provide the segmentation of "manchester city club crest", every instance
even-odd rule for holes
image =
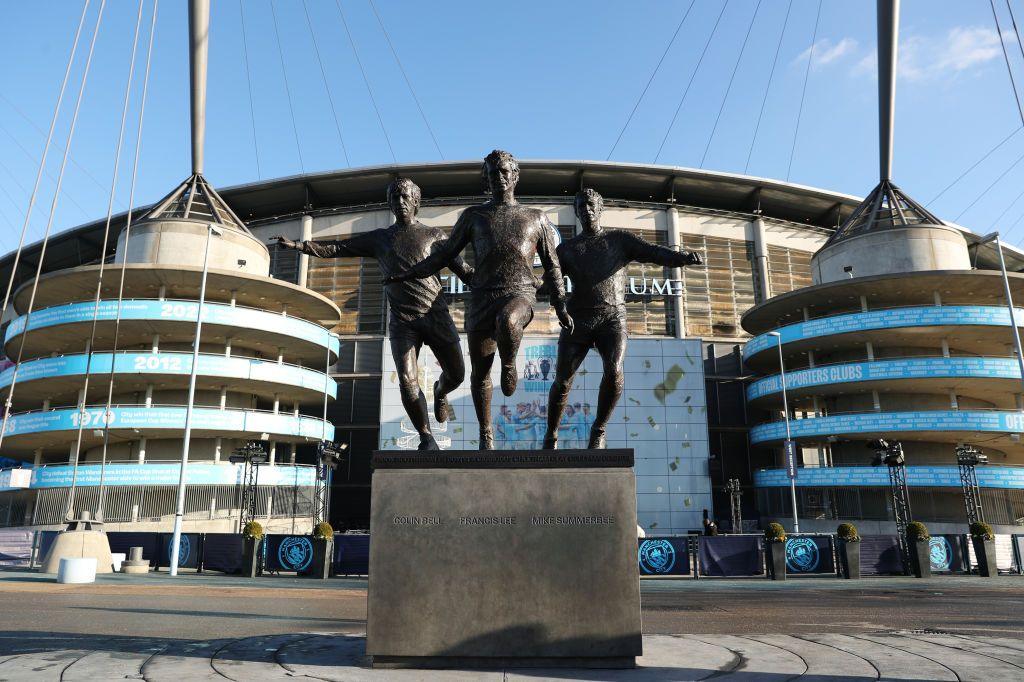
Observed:
[[[929,542],[929,553],[931,570],[936,571],[948,571],[951,567],[953,553],[952,548],[947,538],[939,536],[932,536]]]
[[[181,533],[179,544],[179,556],[178,565],[183,566],[189,562],[191,551],[191,542],[189,536]],[[168,563],[170,564],[172,557],[173,543],[168,543],[167,555]]]
[[[308,537],[292,536],[284,539],[281,543],[278,550],[278,560],[283,569],[299,572],[305,570],[310,565],[313,555],[312,541]]]
[[[817,545],[812,538],[789,538],[786,543],[786,561],[787,571],[795,573],[813,572],[819,565],[820,555]]]
[[[639,549],[639,560],[640,566],[644,573],[651,574],[663,574],[668,573],[673,569],[676,559],[676,551],[668,540],[644,540]]]

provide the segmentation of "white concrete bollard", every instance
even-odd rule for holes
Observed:
[[[113,572],[121,572],[121,563],[125,560],[127,555],[124,553],[111,553],[112,564]]]
[[[97,562],[96,558],[69,558],[65,557],[60,559],[57,577],[57,583],[74,584],[78,584],[91,583],[95,582]]]

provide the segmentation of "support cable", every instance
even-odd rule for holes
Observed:
[[[368,77],[359,56],[355,42],[351,32],[343,9],[340,0],[335,0],[342,22],[356,61],[380,126],[388,146],[393,162],[397,163],[397,159],[392,145],[390,137],[387,132],[383,119],[373,94]]]
[[[1001,220],[1010,210],[1024,195],[1024,190],[1022,190],[993,221],[990,227],[990,230],[995,230],[998,224]]]
[[[817,33],[819,26],[822,4],[821,0],[818,0],[818,5],[806,69],[803,82],[800,102],[797,119],[792,142],[786,178],[787,182],[790,178],[801,121],[809,75],[812,65]]]
[[[272,13],[274,32],[276,40],[282,73],[285,85],[288,104],[296,147],[302,173],[305,174],[305,168],[300,145],[290,85],[286,70],[275,7],[274,0],[270,0],[269,4]]]
[[[994,180],[966,207],[953,219],[958,222],[962,216],[973,207],[997,184],[1011,171],[1021,163],[1024,159],[1024,154],[1022,154]]]
[[[12,101],[0,90],[0,98],[4,101],[40,135],[45,138],[50,136],[40,128],[33,119],[26,114],[16,103]],[[88,168],[82,165],[75,159],[72,156],[69,161],[77,168],[102,191],[106,191],[106,186],[102,183],[90,172]],[[62,152],[64,148],[55,142],[50,142],[55,148]],[[6,133],[10,136],[21,146],[20,141],[10,133]],[[29,153],[30,159],[35,157]]]
[[[20,138],[13,134],[5,127],[0,124],[0,130],[11,139],[18,148],[30,162],[35,162],[36,156],[29,150],[25,147]],[[90,221],[93,215],[85,209],[66,189],[65,191],[65,197],[82,215],[86,221]],[[64,151],[61,146],[51,142],[51,147],[60,151]],[[45,172],[45,178],[51,181],[55,180],[51,173]]]
[[[1022,59],[1024,59],[1024,44],[1021,43],[1020,33],[1017,26],[1014,12],[1010,0],[1006,0],[1006,4],[1011,18],[1011,23],[1013,27],[1019,50],[1021,53]]]
[[[16,384],[24,353],[26,343],[30,330],[30,323],[50,235],[61,192],[61,188],[68,161],[80,110],[91,67],[92,59],[102,20],[106,0],[101,0],[90,44],[68,133],[67,140],[57,178],[49,215],[43,237],[34,278],[24,320],[19,347],[6,399],[6,405],[0,430],[0,446],[6,433]],[[12,267],[12,282],[16,268]],[[5,297],[5,309],[9,297]]]
[[[605,160],[610,160],[642,101],[658,72],[663,62],[673,45],[679,33],[691,11],[696,0],[691,0],[690,4],[687,8],[677,26],[669,42],[666,46],[659,60],[625,122]]]
[[[29,199],[28,207],[25,214],[19,242],[11,268],[11,272],[0,314],[0,319],[5,319],[31,216],[38,194],[46,163],[47,156],[51,143],[78,46],[85,19],[91,0],[85,0],[79,22],[77,27],[65,72],[58,96],[40,160],[36,178]],[[6,414],[10,409],[10,397],[8,396],[4,418],[6,426]],[[3,435],[0,430],[0,442]]]
[[[1024,111],[1012,71],[1000,24],[995,6],[994,0],[990,0],[990,6],[997,31],[997,35],[1001,46],[1007,71],[1014,94],[1019,114],[1021,118],[1022,124],[1024,124]]]
[[[74,452],[72,482],[66,514],[67,519],[72,519],[79,461],[81,454],[83,432],[86,421],[88,396],[93,359],[95,354],[95,342],[106,262],[106,258],[121,158],[134,76],[137,53],[145,0],[139,0],[120,123],[119,132],[117,140],[104,230],[89,338],[85,345],[86,364],[81,397],[78,407],[78,425]],[[101,487],[94,516],[103,522],[103,496]],[[102,417],[104,423],[110,419],[109,413],[105,412]],[[112,355],[111,363],[115,363]]]
[[[258,179],[262,179],[258,146],[253,97],[251,72],[247,47],[247,38],[245,26],[244,4],[244,0],[239,0],[240,23],[244,62],[248,89],[248,97],[250,109],[250,116],[252,128],[255,159]]]
[[[937,195],[927,202],[925,202],[925,206],[929,208],[950,189],[958,183],[978,166],[1015,136],[1022,130],[1024,130],[1024,125],[1017,128],[1004,138],[1000,142],[990,149],[981,157],[965,170],[954,180],[941,190]]]
[[[730,0],[726,0],[722,7],[710,34],[703,48],[700,56],[681,97],[654,159],[654,163],[657,163],[674,126],[695,78],[704,59],[726,9]]]
[[[373,0],[368,0],[370,6],[384,35],[386,41],[402,75],[424,123],[429,133],[441,159],[445,159],[444,155],[439,145],[438,141],[416,94],[412,84],[404,68],[387,30],[375,5]]]
[[[150,26],[150,30],[137,125],[136,141],[129,189],[128,208],[125,227],[123,231],[125,247],[127,251],[130,241],[137,176],[143,133],[144,116],[148,93],[148,87],[151,71],[151,62],[154,42],[159,0],[154,0]],[[121,264],[111,354],[113,358],[117,354],[126,273],[128,261],[126,252]],[[104,419],[103,428],[103,440],[101,460],[101,470],[100,495],[103,496],[105,468],[108,454],[110,431],[110,419]],[[109,414],[111,410],[114,387],[115,368],[112,361],[108,382],[107,398],[104,409],[104,415]]]
[[[328,82],[325,69],[318,46],[315,34],[309,13],[307,0],[302,0],[305,17],[314,51],[320,70],[325,91],[329,101],[334,122],[345,160],[346,167],[351,167],[351,164],[345,143],[335,103]]]
[[[789,0],[782,28],[779,37],[768,79],[759,112],[753,136],[744,168],[744,175],[748,172],[753,151],[755,147],[767,100],[773,80],[777,65],[784,37],[792,10],[793,0]]]
[[[748,42],[758,12],[761,5],[762,0],[758,0],[740,49],[739,54],[735,63],[712,130],[709,136],[700,164],[700,168],[704,168],[703,167],[725,107],[736,75]]]

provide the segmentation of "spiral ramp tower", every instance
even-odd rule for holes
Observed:
[[[4,443],[4,456],[33,461],[31,509],[24,510],[26,526],[62,523],[81,420],[82,424],[75,511],[94,509],[103,468],[106,523],[170,523],[181,453],[205,244],[210,239],[210,255],[194,404],[187,523],[228,531],[237,515],[237,489],[242,466],[228,463],[231,452],[250,440],[264,441],[271,465],[261,471],[260,488],[268,517],[308,517],[315,469],[295,463],[299,447],[333,437],[333,427],[322,419],[324,400],[334,398],[337,384],[324,372],[337,358],[338,342],[325,327],[340,316],[333,302],[307,289],[269,277],[269,253],[200,176],[193,176],[120,236],[114,264],[108,266],[98,307],[94,301],[98,264],[53,272],[40,278],[27,332],[25,315],[31,283],[26,283],[14,295],[15,316],[7,327],[3,342],[10,358],[24,339],[25,348]],[[84,347],[94,315],[97,323],[87,396],[81,395],[88,358]],[[7,395],[14,366],[0,374],[0,391]],[[111,410],[103,419],[111,385]],[[80,420],[77,407],[83,399],[86,407]],[[118,295],[123,267],[123,291]]]
[[[899,1],[879,0],[879,60],[880,182],[811,259],[813,285],[777,296],[749,309],[741,323],[753,337],[742,350],[746,366],[758,375],[747,387],[748,406],[772,416],[750,430],[750,444],[773,449],[775,466],[754,473],[760,508],[765,517],[794,518],[782,450],[786,435],[783,390],[788,400],[792,439],[798,444],[797,512],[802,530],[834,530],[838,519],[853,520],[871,532],[892,532],[887,467],[869,467],[873,454],[868,443],[880,438],[903,443],[913,518],[928,523],[933,532],[964,532],[966,515],[955,451],[957,445],[971,444],[988,456],[990,465],[977,468],[984,513],[992,524],[1013,533],[1024,520],[1024,397],[1013,317],[1024,320],[1021,308],[1012,317],[1007,299],[1024,302],[1024,275],[1010,272],[1005,286],[998,254],[977,258],[984,241],[946,224],[893,184],[891,170]],[[1006,257],[1020,257],[996,242]],[[780,372],[780,351],[786,379]]]

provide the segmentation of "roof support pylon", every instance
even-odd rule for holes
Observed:
[[[208,0],[190,0],[189,7],[190,74],[192,171],[195,176],[203,174],[208,58],[208,46],[210,6]]]
[[[877,0],[877,25],[878,89],[879,120],[880,182],[892,181],[892,159],[898,50],[899,16],[900,0]]]

